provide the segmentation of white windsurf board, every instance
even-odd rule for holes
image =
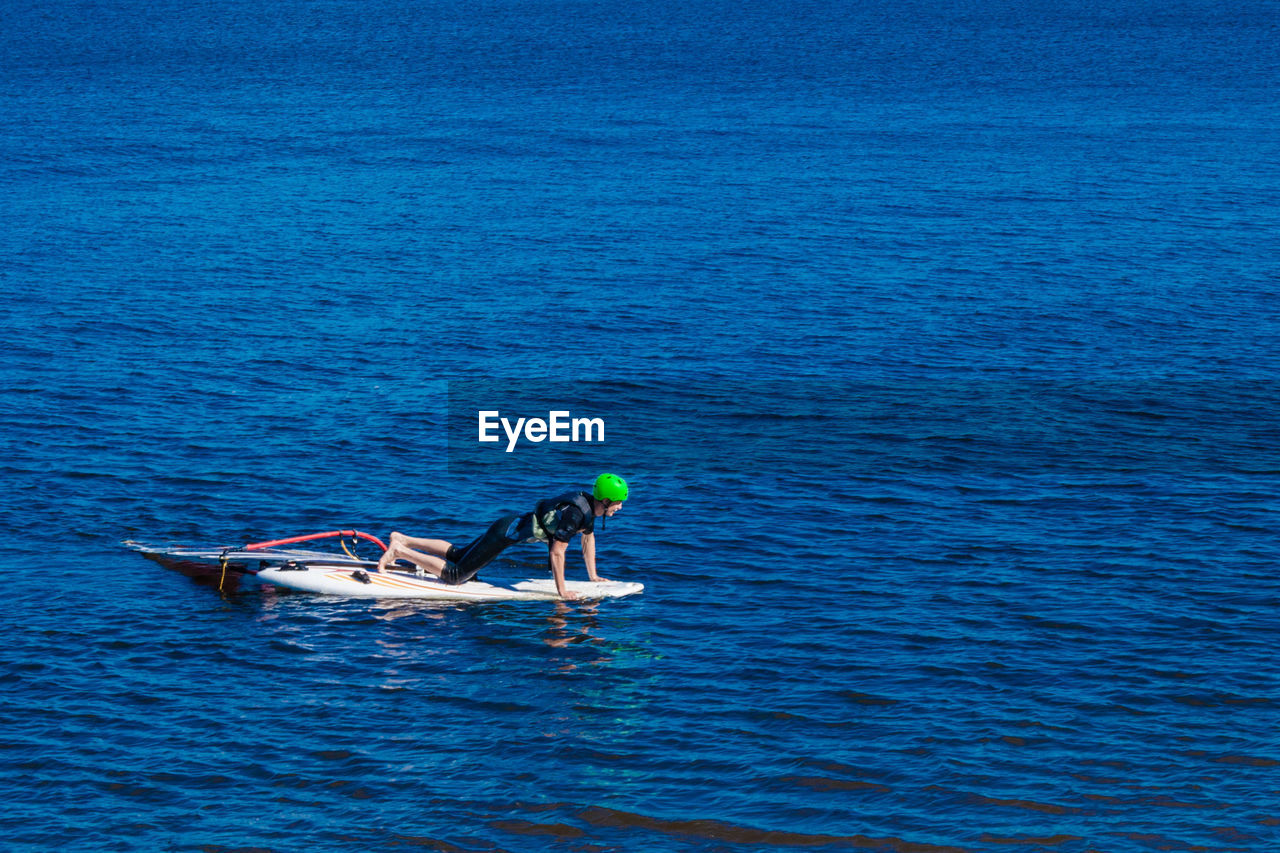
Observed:
[[[430,575],[419,577],[413,573],[393,570],[380,574],[368,564],[363,568],[350,565],[313,563],[289,564],[261,569],[257,575],[259,581],[300,591],[357,598],[385,598],[453,601],[554,600],[559,598],[553,578],[523,580],[509,585],[492,584],[477,580],[458,585],[449,585]],[[568,580],[565,586],[584,600],[624,597],[642,592],[645,587],[639,582],[607,581],[596,582]]]

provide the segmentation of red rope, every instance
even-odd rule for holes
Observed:
[[[339,536],[351,536],[364,539],[372,542],[379,546],[383,551],[387,550],[387,546],[375,536],[358,530],[337,530],[304,535],[244,545],[244,550],[254,550],[297,543],[316,539],[329,538]]]

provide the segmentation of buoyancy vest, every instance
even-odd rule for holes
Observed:
[[[569,507],[575,507],[582,513],[582,521],[572,533],[585,532],[593,532],[594,524],[594,513],[590,496],[584,491],[570,491],[554,498],[539,501],[532,514],[532,526],[534,538],[545,542],[554,538],[559,531],[562,513]]]

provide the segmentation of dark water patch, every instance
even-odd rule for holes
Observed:
[[[1012,837],[1004,838],[985,834],[981,836],[980,841],[985,844],[1026,846],[1032,848],[1048,849],[1085,840],[1079,837],[1068,835],[1058,835],[1042,837]]]
[[[893,789],[880,784],[855,780],[843,779],[835,779],[824,777],[804,777],[792,776],[780,778],[778,782],[785,785],[796,785],[801,787],[823,792],[858,792],[889,793]]]
[[[1217,763],[1263,768],[1267,768],[1280,766],[1280,761],[1270,758],[1247,755],[1213,755],[1200,751],[1189,751],[1184,754],[1190,757],[1199,758]]]
[[[388,837],[388,845],[427,849],[441,853],[473,853],[478,850],[495,850],[500,848],[485,846],[461,846],[435,838],[398,834],[393,834]]]
[[[872,838],[857,835],[845,836],[814,835],[764,830],[712,820],[664,820],[597,806],[581,810],[578,815],[581,820],[593,826],[608,828],[641,829],[680,839],[751,846],[760,849],[795,847],[800,848],[831,848],[878,849],[907,853],[955,853],[963,848],[921,844],[894,838]]]
[[[840,697],[848,700],[858,705],[867,706],[892,706],[897,704],[899,700],[884,697],[874,696],[854,691],[845,690],[843,691],[838,691],[836,695]]]
[[[1080,814],[1086,810],[1051,803],[1047,803],[1030,800],[994,798],[974,793],[962,794],[968,801],[980,806],[992,806],[1002,808],[1019,809],[1056,816]]]
[[[529,836],[554,838],[562,841],[582,838],[586,833],[580,828],[562,824],[537,823],[525,820],[498,820],[491,825],[500,832]]]

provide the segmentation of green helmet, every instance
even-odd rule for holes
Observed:
[[[603,500],[613,502],[621,502],[626,500],[628,496],[628,487],[624,479],[614,474],[604,473],[596,479],[593,490],[593,496],[598,500]]]

